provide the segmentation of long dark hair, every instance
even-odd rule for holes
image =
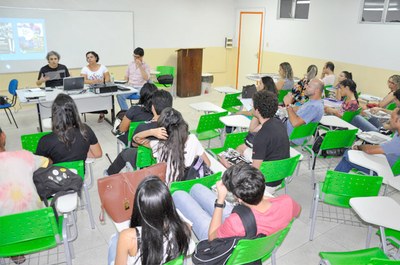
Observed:
[[[355,96],[357,103],[358,101],[358,94],[356,89],[357,87],[356,83],[351,79],[346,79],[342,81],[339,84],[345,87],[349,87],[350,91],[354,94],[354,98]]]
[[[158,89],[154,84],[150,83],[145,83],[141,89],[140,92],[140,98],[138,104],[143,106],[143,107],[147,112],[151,112],[151,106],[152,104],[151,99],[154,92]]]
[[[166,129],[168,136],[167,140],[163,141],[160,140],[159,145],[160,161],[167,162],[170,169],[169,176],[166,176],[166,182],[168,183],[176,180],[180,180],[183,176],[185,167],[184,154],[185,145],[189,134],[188,129],[188,125],[183,118],[180,112],[172,108],[168,107],[162,111],[158,120],[158,126]]]
[[[273,93],[276,95],[278,94],[278,89],[277,91],[276,85],[273,79],[269,76],[265,76],[261,78],[262,84],[263,82],[264,89]]]
[[[55,99],[52,105],[52,130],[57,136],[59,140],[65,144],[68,149],[74,143],[75,139],[73,132],[75,128],[79,129],[84,139],[87,140],[87,133],[86,126],[82,123],[75,103],[71,97],[66,94],[60,93]]]
[[[141,255],[141,264],[146,265],[160,264],[163,260],[164,252],[167,257],[165,262],[176,258],[181,254],[186,254],[190,240],[190,231],[187,225],[182,221],[177,213],[170,193],[167,187],[158,177],[150,176],[141,182],[137,189],[134,200],[134,208],[130,224],[131,228],[138,226],[142,227],[141,239],[139,248]],[[168,240],[166,250],[164,251],[164,242],[167,237]]]

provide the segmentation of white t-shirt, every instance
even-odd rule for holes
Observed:
[[[86,66],[82,68],[81,73],[82,74],[86,75],[88,80],[103,80],[104,78],[104,73],[108,72],[108,70],[105,65],[100,65],[100,68],[96,71],[92,71]]]
[[[332,85],[333,87],[335,80],[335,75],[333,74],[331,75],[326,75],[322,80],[322,81],[324,84],[324,86],[327,86]]]
[[[205,152],[203,147],[200,142],[194,134],[190,134],[186,142],[184,151],[185,151],[184,157],[185,159],[184,163],[186,167],[190,167],[193,162],[196,156],[200,156]],[[160,142],[157,140],[152,140],[154,141],[150,141],[150,145],[153,151],[153,155],[157,160],[159,162],[165,162],[159,160],[161,156],[159,145]],[[170,162],[166,161],[167,162],[166,179],[166,183],[167,185],[171,182],[175,180],[176,176],[175,177],[173,173],[173,169],[171,174]]]

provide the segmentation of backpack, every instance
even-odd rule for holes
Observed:
[[[161,75],[157,77],[157,80],[159,84],[163,84],[164,86],[168,84],[169,85],[171,85],[173,82],[173,75],[168,74],[166,75]]]
[[[190,167],[185,168],[183,178],[179,181],[183,181],[196,179],[213,174],[212,170],[211,170],[200,156],[196,156]]]
[[[64,167],[56,166],[50,166],[46,168],[40,168],[33,173],[33,180],[37,190],[39,196],[46,206],[49,206],[47,199],[52,198],[51,206],[53,206],[58,197],[69,193],[78,192],[79,196],[83,183],[82,177],[74,173],[68,169]]]
[[[200,264],[217,265],[226,264],[226,263],[231,255],[239,240],[244,238],[249,239],[260,237],[264,237],[264,234],[260,234],[256,237],[257,229],[255,218],[250,208],[246,206],[242,205],[238,205],[233,208],[232,213],[237,213],[241,220],[245,229],[245,237],[240,237],[218,238],[211,241],[207,239],[201,241],[197,244],[196,249],[192,256],[192,261],[194,265]],[[247,264],[256,265],[262,265],[261,259]]]

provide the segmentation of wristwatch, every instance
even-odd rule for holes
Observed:
[[[214,205],[215,208],[219,207],[217,208],[225,208],[226,204],[224,200],[223,204],[218,203],[216,198]]]

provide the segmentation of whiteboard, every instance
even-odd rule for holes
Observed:
[[[47,64],[45,57],[47,52],[53,50],[61,54],[60,63],[65,65],[69,68],[81,68],[87,64],[85,56],[86,52],[90,51],[94,51],[99,54],[100,59],[99,63],[109,66],[114,65],[125,65],[132,60],[132,56],[134,48],[134,21],[133,12],[129,11],[95,11],[73,10],[44,9],[14,8],[4,7],[0,6],[0,42],[5,21],[16,20],[15,24],[24,22],[27,25],[34,23],[45,25],[36,31],[45,36],[46,41],[43,41],[46,51],[42,49],[33,50],[26,52],[26,50],[20,50],[21,44],[20,36],[6,42],[11,46],[18,47],[11,52],[18,53],[17,57],[10,57],[4,50],[0,50],[0,73],[26,72],[37,71],[43,66]]]

